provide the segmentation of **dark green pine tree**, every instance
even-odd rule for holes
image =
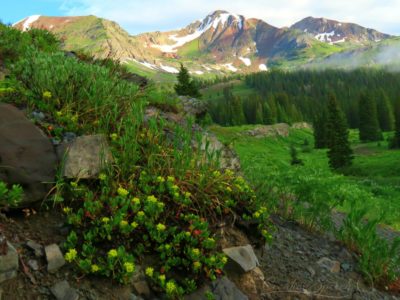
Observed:
[[[377,141],[382,140],[382,134],[380,130],[378,118],[377,113],[377,108],[375,100],[369,94],[364,93],[360,95],[359,108],[359,137],[362,142]]]
[[[394,117],[392,105],[389,100],[388,96],[386,95],[384,91],[381,91],[380,96],[377,102],[377,108],[379,124],[382,131],[392,131],[394,127]]]
[[[178,83],[174,86],[175,90],[178,95],[194,97],[200,97],[201,95],[196,84],[191,78],[189,73],[187,69],[181,64],[180,70],[178,76],[177,75]]]
[[[400,147],[400,99],[396,102],[395,107],[395,112],[394,110],[395,118],[395,134],[390,144],[390,147],[394,149],[399,149]]]
[[[327,123],[326,127],[327,133],[327,140],[326,140],[329,150],[328,152],[329,164],[332,169],[337,169],[351,165],[352,160],[353,158],[352,154],[353,154],[348,137],[349,137],[349,133],[345,117],[343,113],[340,109],[335,96],[330,94],[329,98],[327,112]]]
[[[327,132],[327,123],[326,125],[327,119],[327,115],[325,111],[323,111],[323,112],[320,116],[316,117],[314,123],[313,121],[314,132],[314,147],[317,149],[322,149],[327,148],[327,136],[326,138]]]

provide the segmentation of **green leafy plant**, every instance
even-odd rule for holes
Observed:
[[[14,207],[18,205],[22,200],[23,194],[23,190],[21,186],[17,185],[13,185],[9,188],[6,183],[0,180],[0,209],[10,207]]]

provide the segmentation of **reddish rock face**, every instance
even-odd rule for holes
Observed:
[[[33,202],[39,201],[44,199],[51,187],[49,183],[54,182],[57,161],[53,146],[48,138],[29,120],[25,117],[23,113],[13,106],[6,104],[0,104],[0,180],[10,184],[20,184],[24,190],[25,196],[20,206],[23,207]]]

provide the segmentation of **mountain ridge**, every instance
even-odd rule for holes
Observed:
[[[22,31],[31,28],[44,28],[54,32],[62,41],[65,50],[84,51],[101,58],[109,57],[127,64],[134,70],[150,73],[158,72],[177,73],[180,62],[186,64],[193,75],[211,74],[244,73],[267,70],[271,66],[295,67],[343,51],[365,46],[392,38],[392,36],[360,25],[321,18],[307,17],[289,27],[278,28],[263,20],[230,13],[224,10],[218,10],[207,15],[204,19],[195,21],[181,29],[166,31],[147,32],[132,36],[115,22],[94,16],[62,17],[30,16],[13,25]]]

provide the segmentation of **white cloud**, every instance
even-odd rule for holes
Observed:
[[[347,22],[352,22],[393,34],[400,33],[400,22],[398,16],[400,9],[400,0],[394,0],[310,0],[254,0],[250,1],[246,0],[167,0],[114,0],[110,1],[104,0],[64,0],[62,8],[68,15],[86,15],[91,14],[110,19],[119,23],[131,33],[137,33],[145,31],[174,29],[185,26],[194,20],[203,18],[212,11],[219,9],[227,10],[233,13],[242,14],[248,17],[260,18],[272,25],[281,27],[289,26],[307,16],[324,17]]]

